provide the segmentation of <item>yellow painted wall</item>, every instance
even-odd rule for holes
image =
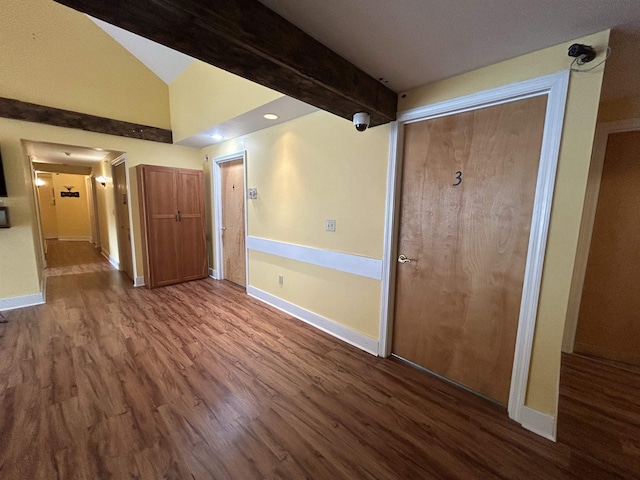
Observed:
[[[207,64],[196,60],[169,85],[171,117],[174,142],[178,142],[188,137],[233,118],[281,97],[279,93]]]
[[[526,405],[553,416],[557,410],[558,387],[562,339],[587,179],[603,73],[602,66],[588,73],[571,73],[563,134],[555,190],[535,335]],[[407,93],[406,98],[401,98],[399,107],[401,111],[556,72],[568,69],[570,61],[566,53],[572,41],[416,89]],[[577,42],[602,47],[607,45],[610,32],[606,31],[575,40]]]
[[[38,178],[46,184],[37,187],[38,197],[42,230],[42,233],[45,239],[58,237],[57,218],[57,211],[55,193],[53,185],[53,181],[52,174],[49,173],[45,174],[37,174]]]
[[[30,167],[25,153],[20,142],[17,138],[11,138],[11,132],[4,128],[6,122],[0,119],[0,147],[8,193],[8,198],[0,198],[0,205],[9,206],[12,228],[0,229],[0,299],[23,296],[40,292],[40,272],[43,260],[39,251],[38,241],[37,222],[35,214],[35,203],[33,190],[30,186]]]
[[[241,138],[206,148],[202,151],[211,158],[243,150],[247,150],[247,187],[258,189],[258,199],[248,202],[248,235],[374,258],[382,258],[386,180],[388,156],[389,125],[372,128],[363,133],[356,131],[351,122],[325,112],[317,112],[298,119],[256,132]],[[336,219],[337,232],[325,232],[325,219]]]
[[[363,133],[357,132],[351,122],[325,112],[318,112],[250,135],[203,149],[209,160],[204,170],[209,175],[214,157],[247,150],[247,187],[258,189],[258,199],[248,201],[248,235],[279,241],[378,259],[382,259],[388,154],[389,125],[372,128]],[[382,282],[253,251],[249,257],[249,279],[250,285],[371,337],[378,338]],[[337,229],[334,233],[325,231],[325,219],[336,219]],[[285,276],[284,286],[278,286],[277,277],[280,273]]]
[[[84,15],[50,0],[2,0],[0,19],[0,96],[115,119],[164,128],[171,128],[169,108],[168,86]]]
[[[38,255],[39,244],[35,212],[35,203],[29,163],[21,144],[21,139],[100,148],[127,153],[127,164],[129,168],[141,163],[202,169],[201,153],[198,149],[139,140],[0,118],[0,143],[9,193],[9,197],[2,200],[10,207],[14,228],[0,230],[0,299],[33,294],[40,291],[39,282],[40,269]],[[110,163],[103,164],[108,182],[104,192],[107,209],[111,208],[107,223],[109,253],[117,259],[116,227],[113,212],[113,189]],[[142,268],[139,215],[136,207],[133,212],[134,237],[138,276],[142,276]],[[137,187],[134,177],[131,184],[133,205],[137,205]],[[10,279],[4,272],[15,272]]]
[[[85,176],[79,175],[58,173],[52,175],[53,187],[55,192],[57,225],[58,238],[61,240],[84,240],[89,241],[91,233],[90,227]],[[78,192],[81,197],[62,197],[60,192],[67,192],[66,186],[72,186],[72,192]]]

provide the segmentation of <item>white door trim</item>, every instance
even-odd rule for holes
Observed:
[[[387,196],[383,266],[384,277],[383,284],[379,352],[382,357],[391,354],[391,341],[395,286],[395,257],[397,245],[398,214],[400,189],[398,184],[401,170],[403,135],[403,129],[405,124],[510,102],[540,95],[548,95],[544,129],[526,264],[508,408],[509,417],[524,425],[523,414],[543,266],[555,180],[564,116],[569,76],[569,71],[561,71],[553,74],[492,89],[399,113],[397,124],[391,128],[389,165],[387,183]]]
[[[588,259],[597,208],[608,139],[610,134],[640,130],[640,118],[601,123],[597,125],[591,162],[585,195],[582,218],[575,260],[563,340],[562,351],[569,353],[573,352],[583,288],[585,279]]]
[[[130,177],[126,153],[124,153],[111,161],[111,165],[112,179],[113,177],[113,171],[115,167],[123,163],[125,164],[125,183],[127,194],[127,205],[129,220],[129,226],[130,232],[134,233],[133,222],[133,216],[131,198]],[[135,240],[132,234],[130,243],[133,278],[132,280],[135,286],[139,286],[144,276],[138,276],[135,248]],[[118,202],[116,189],[114,184],[114,205],[116,216],[116,221],[119,227],[119,223],[117,203]],[[119,235],[116,235],[120,251],[120,247]]]
[[[237,160],[242,160],[243,164],[243,184],[244,206],[245,246],[245,285],[249,286],[248,269],[248,249],[246,248],[248,231],[247,212],[247,187],[246,150],[218,157],[214,157],[212,165],[212,199],[214,207],[213,212],[214,216],[213,223],[214,235],[216,243],[215,250],[215,279],[220,280],[225,279],[223,256],[222,233],[222,201],[221,164],[224,163]]]

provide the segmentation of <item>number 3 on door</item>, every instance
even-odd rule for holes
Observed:
[[[456,178],[456,183],[452,184],[454,186],[459,186],[462,182],[462,172],[457,170],[455,180]]]

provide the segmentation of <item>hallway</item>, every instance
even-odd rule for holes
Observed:
[[[112,268],[87,242],[56,242],[50,246],[46,305],[4,312],[9,322],[0,326],[0,478],[5,479],[258,479],[262,478],[367,479],[497,478],[514,479],[635,479],[640,471],[640,375],[574,356],[563,358],[558,444],[529,433],[508,419],[503,409],[395,360],[373,357],[253,299],[233,284],[208,279],[151,290],[132,287],[125,274]]]

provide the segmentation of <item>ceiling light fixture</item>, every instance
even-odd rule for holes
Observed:
[[[214,134],[210,135],[211,138],[216,141],[220,141],[224,139],[223,135],[219,134],[215,133],[217,134]]]
[[[279,116],[275,114],[271,113],[268,113],[263,115],[264,118],[270,120],[275,120],[279,118]]]

